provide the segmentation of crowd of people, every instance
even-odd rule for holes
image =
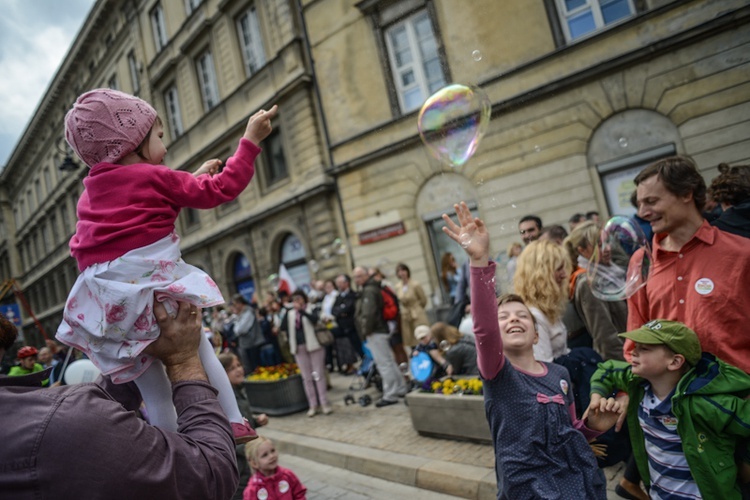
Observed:
[[[360,266],[331,280],[311,282],[310,290],[274,291],[262,297],[234,295],[226,308],[215,282],[201,270],[182,262],[174,222],[181,207],[208,208],[234,199],[252,179],[259,143],[269,134],[276,107],[251,115],[236,152],[220,172],[220,160],[208,160],[194,174],[163,167],[162,124],[150,104],[121,92],[101,89],[83,94],[66,118],[66,138],[91,169],[78,209],[80,220],[70,248],[82,271],[69,296],[60,329],[43,349],[27,345],[16,351],[17,363],[0,381],[0,424],[7,438],[0,452],[0,490],[14,498],[58,496],[64,498],[99,487],[111,498],[155,497],[174,498],[304,498],[306,489],[293,472],[279,465],[275,445],[255,431],[269,422],[268,416],[254,411],[244,387],[245,376],[261,367],[292,361],[299,366],[311,418],[335,411],[327,394],[329,372],[354,375],[362,359],[371,355],[383,384],[377,409],[397,404],[413,386],[402,368],[412,356],[427,356],[433,363],[432,376],[482,376],[487,417],[495,448],[498,498],[607,498],[601,466],[621,459],[629,464],[616,492],[626,498],[740,498],[750,480],[750,343],[743,329],[750,319],[749,167],[723,165],[709,189],[691,159],[679,156],[659,160],[637,174],[632,200],[638,222],[652,233],[652,250],[603,245],[598,212],[572,215],[568,232],[562,225],[544,226],[540,217],[530,214],[519,221],[520,242],[509,246],[506,270],[512,277],[512,292],[498,297],[488,229],[463,202],[455,205],[456,220],[444,214],[444,233],[459,244],[467,258],[460,267],[452,253],[441,258],[440,280],[453,306],[445,321],[428,321],[426,293],[405,262],[395,265],[395,283],[388,281],[385,270]],[[645,284],[628,297],[602,298],[589,278],[593,265],[615,280],[648,268]],[[63,368],[72,347],[86,355],[103,373],[94,384],[65,385]],[[0,315],[0,356],[16,344],[17,330]]]

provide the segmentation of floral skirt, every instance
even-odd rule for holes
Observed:
[[[203,271],[184,262],[181,258],[177,233],[172,234],[152,244],[133,250],[114,260],[90,266],[80,274],[69,295],[63,314],[63,320],[55,336],[63,343],[83,351],[101,371],[116,383],[129,382],[141,375],[153,362],[153,358],[142,351],[159,336],[160,331],[153,313],[154,299],[162,302],[171,315],[177,311],[177,301],[188,302],[202,308],[220,304],[225,302],[215,282]]]

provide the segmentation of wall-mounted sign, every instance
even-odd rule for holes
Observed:
[[[364,245],[391,238],[405,233],[406,231],[403,221],[398,222],[381,227],[359,233],[358,237],[360,245]]]

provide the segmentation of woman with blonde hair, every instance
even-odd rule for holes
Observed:
[[[448,375],[479,375],[477,363],[477,353],[474,335],[463,334],[456,328],[444,322],[436,322],[430,329],[430,334],[435,343],[444,351],[445,364],[443,368]]]
[[[534,241],[527,246],[519,257],[513,284],[515,293],[521,296],[536,320],[539,336],[538,341],[534,346],[534,356],[538,361],[551,362],[556,358],[569,353],[567,345],[567,331],[562,319],[568,300],[568,279],[572,268],[570,259],[562,247],[549,241]]]
[[[599,240],[600,229],[591,220],[576,227],[564,241],[564,246],[576,268],[570,279],[569,288],[569,296],[575,307],[576,312],[584,323],[593,340],[593,348],[604,360],[613,359],[623,360],[622,341],[616,334],[626,331],[627,313],[627,301],[604,301],[594,296],[586,273],[596,245]],[[605,250],[600,253],[600,266],[610,266],[611,254]]]

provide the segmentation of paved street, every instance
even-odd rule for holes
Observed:
[[[345,470],[287,454],[281,454],[280,463],[294,471],[308,490],[307,495],[307,500],[324,500],[335,499],[358,500],[376,499],[387,500],[407,498],[411,500],[446,500],[460,498],[429,491]]]

